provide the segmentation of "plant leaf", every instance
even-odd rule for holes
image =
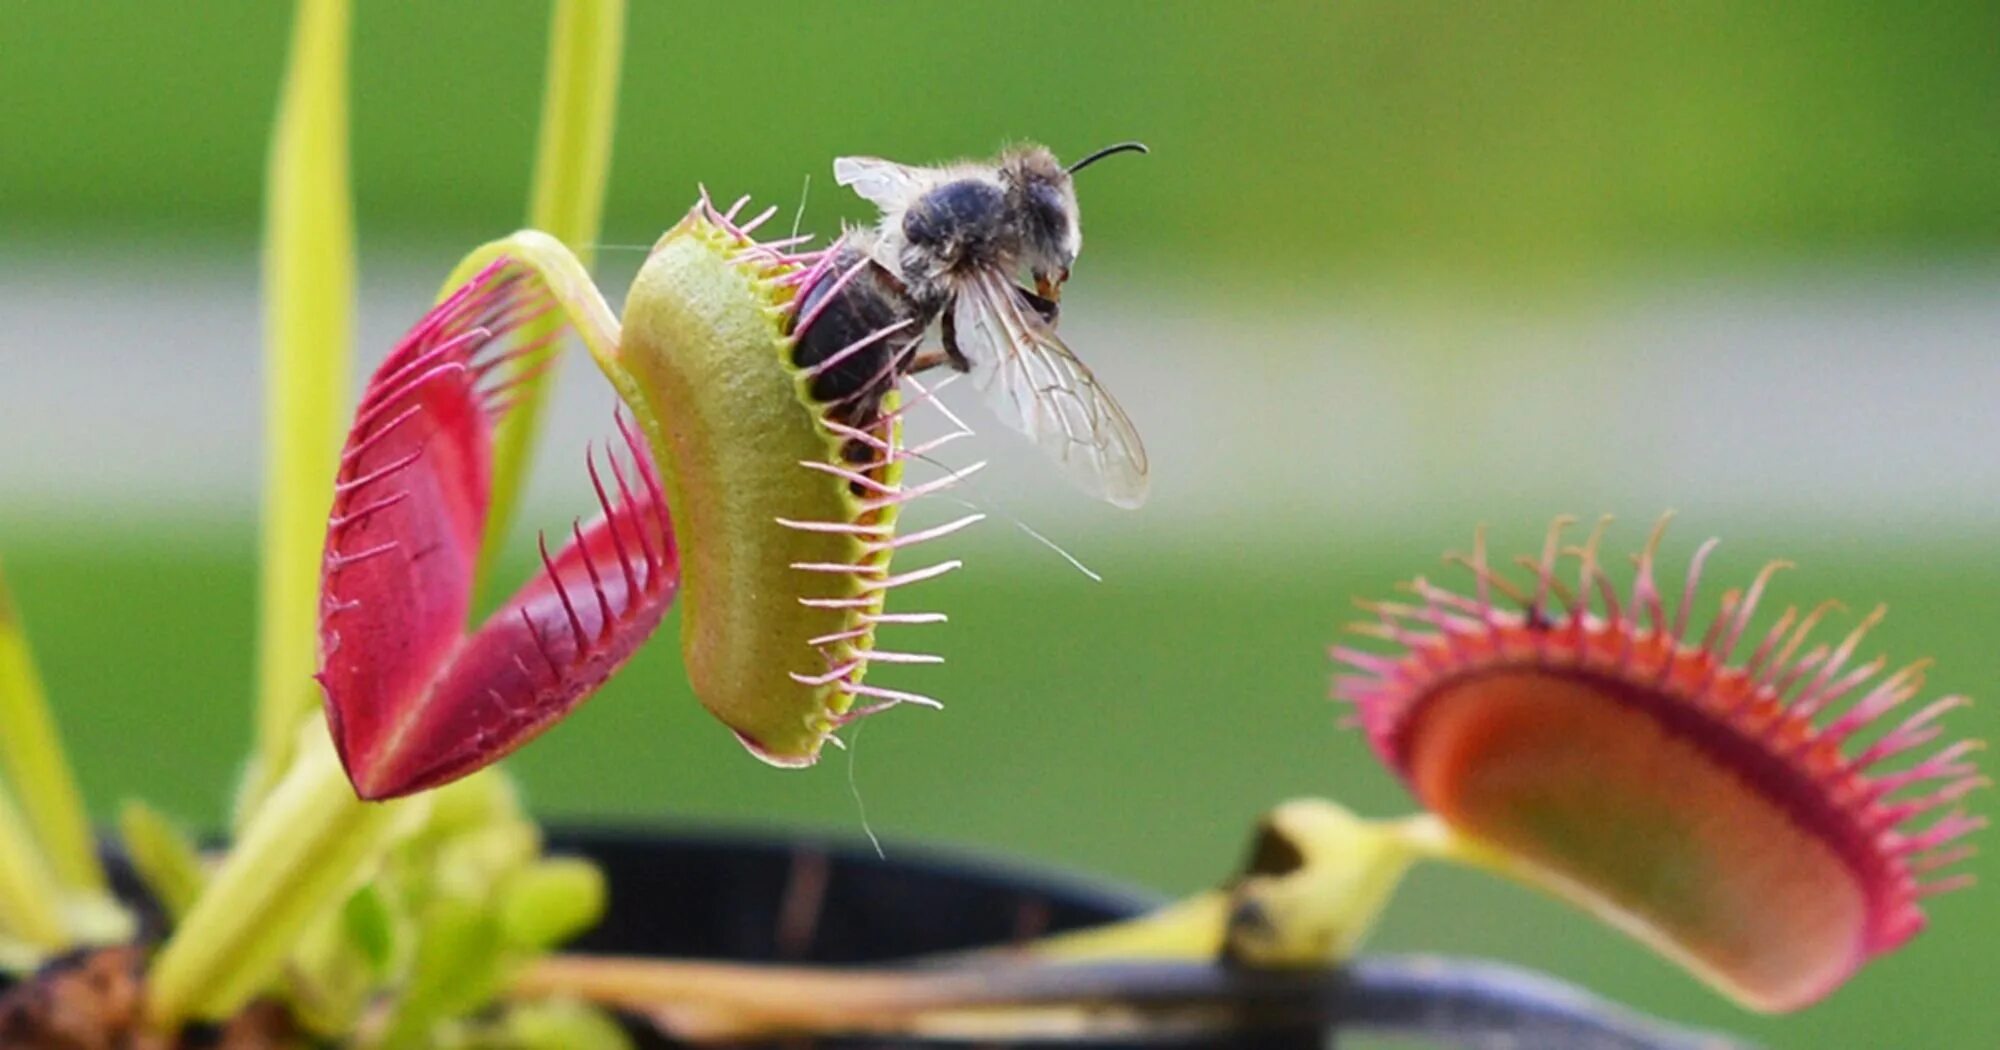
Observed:
[[[32,836],[4,783],[0,783],[0,935],[45,949],[60,949],[70,942],[61,920],[61,901],[54,876]]]
[[[297,8],[267,174],[264,257],[266,312],[266,469],[260,562],[256,744],[239,809],[239,823],[285,770],[300,719],[318,699],[309,679],[316,662],[317,572],[349,377],[354,276],[352,208],[349,185],[347,82],[350,18],[348,0],[301,0]]]
[[[509,1008],[492,1033],[476,1033],[467,1050],[631,1050],[632,1042],[617,1022],[605,1011],[584,1003],[565,1000],[550,1000],[517,1004]]]
[[[102,894],[106,884],[80,794],[32,658],[32,654],[6,584],[4,573],[0,573],[0,770],[15,788],[28,825],[46,856],[56,880],[69,889]]]
[[[552,949],[596,924],[604,912],[608,892],[603,873],[594,864],[579,858],[562,857],[543,860],[512,875],[501,888],[500,915],[506,942],[514,948],[537,952]]]
[[[208,879],[198,850],[191,839],[163,815],[141,801],[129,800],[122,807],[119,817],[120,836],[128,858],[141,880],[171,921],[178,922],[198,898]]]
[[[396,955],[399,940],[398,919],[380,886],[372,884],[363,887],[349,899],[342,913],[342,930],[348,943],[352,944],[371,969],[373,975],[379,978],[387,975]]]
[[[445,896],[432,902],[419,919],[415,961],[402,993],[395,1004],[379,1045],[386,1050],[412,1050],[432,1046],[431,1030],[439,1021],[471,1010],[490,1000],[498,990],[503,976],[503,942],[498,918],[486,903]]]
[[[625,11],[625,0],[561,0],[553,6],[542,109],[527,225],[547,232],[571,250],[587,270],[599,233],[614,130]],[[511,409],[502,417],[495,442],[491,511],[477,575],[484,582],[506,537],[525,478],[553,370],[545,368],[523,376]]]

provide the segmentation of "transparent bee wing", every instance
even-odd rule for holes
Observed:
[[[930,170],[903,165],[876,157],[841,157],[834,160],[833,169],[837,184],[851,188],[860,196],[885,212],[894,210],[918,196],[926,187],[931,177]]]
[[[952,307],[956,344],[970,365],[970,375],[998,419],[1034,440],[1085,491],[1121,507],[1136,508],[1144,502],[1148,487],[1148,460],[1134,423],[1080,360],[1060,341],[1053,327],[1025,305],[1023,295],[1003,272],[982,268],[966,280]]]

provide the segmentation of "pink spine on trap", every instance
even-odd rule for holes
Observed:
[[[595,519],[572,527],[568,544],[552,556],[543,546],[542,569],[474,633],[465,629],[477,561],[488,515],[493,425],[511,385],[548,361],[560,330],[552,321],[558,307],[526,269],[503,257],[431,311],[388,356],[365,391],[341,461],[322,568],[319,675],[334,743],[358,795],[371,800],[404,795],[466,776],[518,748],[587,698],[656,628],[677,591],[678,571],[665,500],[645,443],[620,419],[624,456],[608,454],[608,479],[593,456],[586,461],[600,507]]]

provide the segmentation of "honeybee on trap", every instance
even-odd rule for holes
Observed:
[[[1123,152],[1147,152],[1145,145],[1130,141],[1101,149],[1064,168],[1047,148],[1031,144],[1009,148],[993,160],[917,168],[873,157],[841,157],[834,161],[835,179],[882,210],[877,226],[846,231],[832,264],[800,297],[798,316],[815,318],[800,335],[795,358],[799,365],[830,363],[814,377],[814,396],[852,406],[872,406],[899,376],[945,366],[969,375],[998,419],[1031,439],[1085,491],[1122,507],[1138,507],[1146,498],[1149,468],[1142,442],[1130,418],[1057,334],[1060,295],[1081,247],[1080,215],[1071,176],[1100,159]],[[923,336],[934,320],[940,325],[942,349],[922,349]]]

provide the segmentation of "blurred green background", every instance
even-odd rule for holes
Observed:
[[[1981,3],[1742,10],[1738,5],[1130,4],[634,5],[605,242],[644,245],[688,205],[695,183],[789,205],[813,172],[808,230],[865,214],[821,176],[840,152],[933,160],[1033,137],[1066,154],[1137,136],[1157,152],[1094,169],[1080,186],[1091,237],[1071,295],[1084,350],[1149,434],[1161,498],[1132,519],[1080,505],[1019,446],[995,445],[1008,502],[1107,576],[1095,586],[997,521],[952,549],[972,565],[921,596],[953,621],[921,638],[949,661],[898,680],[948,699],[944,713],[906,711],[866,723],[853,754],[787,774],[749,761],[685,693],[673,644],[656,640],[600,698],[513,762],[537,808],[550,815],[807,827],[915,839],[1006,852],[1179,893],[1227,873],[1259,811],[1295,794],[1328,794],[1378,814],[1409,805],[1326,701],[1324,648],[1358,596],[1382,596],[1489,520],[1504,548],[1530,550],[1553,513],[1620,511],[1625,546],[1665,507],[1685,511],[1676,550],[1724,534],[1708,601],[1776,555],[1802,562],[1776,599],[1893,606],[1871,649],[1938,659],[1931,693],[1991,694],[1999,676],[1991,412],[2000,289],[2000,8]],[[19,313],[0,342],[0,547],[97,812],[139,793],[198,823],[220,819],[247,736],[256,451],[222,424],[255,419],[254,242],[263,151],[289,12],[280,3],[125,3],[0,5],[0,297]],[[459,253],[521,221],[545,17],[538,2],[357,5],[353,155],[366,271],[362,365],[371,365]],[[1375,947],[1489,954],[1546,968],[1645,1009],[1795,1047],[1992,1047],[1999,1037],[2000,917],[1989,886],[1934,902],[1935,928],[1821,1005],[1782,1020],[1746,1016],[1627,941],[1529,893],[1459,873],[1420,872]],[[120,387],[122,367],[202,380],[160,404]],[[553,480],[529,522],[561,523],[582,489]],[[1954,733],[1993,737],[2000,724],[1990,704],[1954,717]],[[602,269],[616,287],[638,260],[612,251]]]

